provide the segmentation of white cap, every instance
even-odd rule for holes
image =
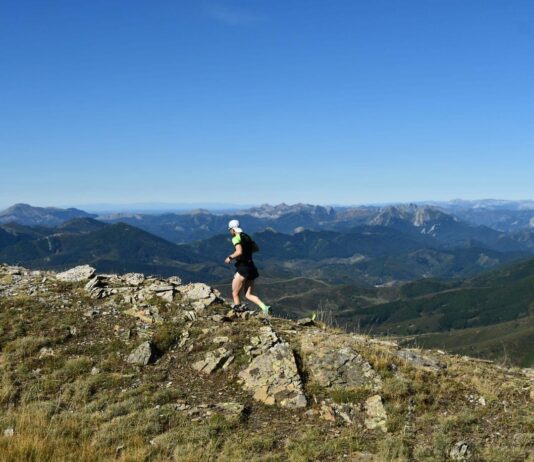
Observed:
[[[239,228],[240,224],[238,220],[234,219],[234,220],[229,221],[228,225],[228,229],[230,229]]]

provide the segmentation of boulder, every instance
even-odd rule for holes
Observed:
[[[90,279],[85,286],[85,290],[90,292],[91,291],[96,288],[100,288],[104,287],[104,283],[105,277],[100,275],[97,275]]]
[[[306,318],[302,318],[297,320],[297,324],[301,326],[313,326],[315,323],[313,319],[308,317]]]
[[[172,276],[172,277],[167,278],[167,280],[169,283],[174,285],[177,286],[181,285],[182,282],[180,278],[176,276]]]
[[[145,276],[143,274],[139,273],[128,273],[121,276],[121,280],[128,285],[136,287],[141,285],[145,280]]]
[[[112,290],[110,289],[95,287],[90,292],[90,294],[91,298],[96,299],[102,299],[112,295]]]
[[[435,359],[428,356],[424,356],[418,351],[414,349],[401,349],[393,352],[393,354],[414,366],[414,367],[434,372],[438,372],[445,367],[442,363]]]
[[[141,344],[135,349],[129,355],[126,360],[128,363],[141,366],[147,365],[154,360],[155,353],[153,345],[148,341]]]
[[[213,406],[213,409],[218,413],[231,418],[239,418],[243,415],[245,408],[243,404],[235,402],[224,402],[222,403],[218,403]]]
[[[245,389],[253,391],[255,399],[269,405],[277,405],[289,408],[303,408],[308,404],[303,391],[302,382],[298,371],[293,352],[287,343],[279,342],[270,347],[263,353],[255,357],[247,368],[238,374]]]
[[[259,330],[259,334],[255,336],[250,339],[250,345],[245,346],[244,349],[246,353],[254,357],[266,351],[274,345],[280,342],[280,339],[270,326],[262,326]]]
[[[174,291],[174,286],[169,284],[159,283],[154,283],[148,287],[147,288],[148,291],[156,293]]]
[[[350,425],[354,422],[354,417],[358,412],[360,407],[353,404],[347,403],[339,404],[341,403],[327,402],[323,401],[319,411],[319,415],[322,419],[333,422],[340,421],[345,424]]]
[[[59,273],[55,276],[58,280],[66,282],[78,282],[90,279],[94,276],[96,270],[92,267],[88,265],[80,265],[82,266],[77,266],[64,272]]]
[[[135,317],[147,324],[152,324],[156,321],[153,315],[150,311],[151,310],[142,310],[135,307],[129,309],[124,311],[124,314],[134,317]]]
[[[172,302],[174,299],[175,290],[175,286],[171,284],[166,283],[162,281],[158,281],[145,288],[143,292],[148,292],[149,296],[145,296],[145,299],[149,298],[153,295],[155,295],[165,300],[165,301]]]
[[[369,429],[379,429],[383,431],[383,432],[387,432],[386,422],[387,416],[385,409],[383,405],[382,399],[380,395],[375,395],[368,398],[365,403],[365,410],[367,416],[365,420],[365,426]]]
[[[351,388],[366,386],[376,390],[380,389],[382,385],[381,377],[363,357],[357,352],[358,342],[345,335],[338,335],[315,330],[301,336],[301,349],[302,359],[309,374],[310,381],[324,387]]]
[[[471,457],[471,451],[469,445],[463,441],[458,441],[449,452],[449,456],[451,460],[460,461],[468,461]]]
[[[182,295],[185,301],[188,301],[196,311],[201,311],[213,303],[219,297],[219,293],[206,284],[200,283],[191,283],[184,286],[177,287],[177,289]]]
[[[55,354],[53,349],[48,347],[42,347],[39,352],[39,359],[42,359],[48,357],[54,356]]]
[[[221,368],[226,369],[233,360],[233,357],[230,351],[223,347],[221,347],[216,350],[208,352],[203,360],[195,362],[192,366],[196,370],[206,374],[210,374]]]

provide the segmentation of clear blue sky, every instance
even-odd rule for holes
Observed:
[[[0,207],[16,202],[49,205],[150,202],[210,202],[257,203],[266,202],[357,203],[462,198],[534,198],[534,2],[530,0],[457,0],[225,1],[0,0]]]

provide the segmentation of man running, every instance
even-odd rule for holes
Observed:
[[[228,225],[228,229],[232,236],[232,243],[235,247],[234,252],[225,259],[225,263],[228,264],[235,260],[236,271],[232,283],[233,309],[240,310],[244,309],[244,305],[240,304],[240,294],[243,289],[245,290],[245,297],[260,307],[264,315],[268,315],[270,311],[270,306],[265,305],[257,296],[253,294],[254,285],[254,281],[259,275],[258,271],[252,259],[253,249],[253,241],[240,227],[239,220],[231,220]]]

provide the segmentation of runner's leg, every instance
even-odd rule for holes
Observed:
[[[240,293],[243,288],[244,283],[246,279],[242,276],[237,272],[236,272],[233,279],[232,284],[232,295],[234,303],[234,304],[239,305],[240,303]]]
[[[254,280],[245,280],[244,285],[245,293],[245,297],[257,305],[261,307],[264,306],[261,300],[257,296],[253,294],[254,284]]]

